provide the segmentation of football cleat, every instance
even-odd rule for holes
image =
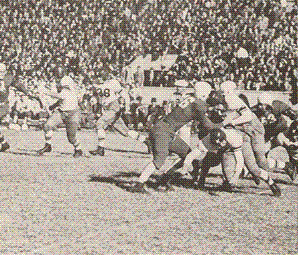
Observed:
[[[228,180],[224,180],[224,183],[223,181],[221,188],[222,186],[222,190],[228,192],[232,192],[233,191],[233,187],[232,186],[229,182]]]
[[[105,151],[104,147],[98,146],[96,150],[90,151],[88,152],[91,154],[95,156],[97,155],[104,156],[105,152]]]
[[[6,142],[2,144],[1,143],[1,147],[0,152],[3,152],[10,148],[10,145]]]
[[[279,187],[278,187],[276,183],[271,184],[273,185],[269,185],[270,188],[273,193],[274,196],[280,197],[281,195],[281,191]]]
[[[255,183],[256,185],[260,185],[260,179],[256,176],[252,175],[252,179]]]
[[[81,149],[76,149],[73,155],[74,158],[78,158],[83,156],[83,153]]]
[[[145,188],[144,186],[146,185],[144,183],[136,182],[134,186],[127,187],[126,190],[133,193],[138,193],[149,194],[149,193]]]
[[[52,147],[51,144],[47,143],[46,143],[44,147],[41,149],[37,151],[37,152],[38,155],[42,155],[46,152],[51,152],[52,151]]]

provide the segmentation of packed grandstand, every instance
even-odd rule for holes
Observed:
[[[220,0],[216,1],[198,0],[185,1],[177,0],[161,0],[97,1],[93,0],[79,1],[62,0],[58,1],[28,0],[16,0],[14,1],[1,1],[0,36],[0,58],[9,66],[9,71],[22,77],[23,83],[33,90],[49,89],[55,76],[55,66],[62,64],[74,75],[85,98],[97,97],[96,86],[111,73],[121,76],[124,84],[128,84],[131,88],[144,86],[173,87],[176,80],[206,80],[215,87],[225,80],[235,81],[239,89],[281,91],[297,91],[297,33],[297,4],[293,1],[278,1]],[[150,56],[150,63],[160,59],[159,65],[133,66],[134,60],[140,57]],[[173,55],[174,62],[169,65],[161,60]],[[12,95],[11,106],[22,96]]]

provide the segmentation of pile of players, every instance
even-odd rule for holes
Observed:
[[[203,188],[209,169],[214,166],[221,164],[223,172],[223,188],[230,191],[234,189],[244,168],[248,171],[257,185],[262,181],[266,182],[275,196],[281,196],[281,190],[270,176],[270,172],[277,171],[284,171],[293,181],[297,173],[298,147],[298,127],[297,114],[286,103],[276,100],[271,100],[269,94],[264,93],[260,98],[257,105],[250,107],[248,100],[242,95],[238,95],[235,82],[226,81],[221,84],[220,91],[214,91],[208,82],[193,82],[194,93],[186,93],[181,101],[170,113],[156,121],[150,130],[148,137],[128,128],[121,117],[123,112],[129,109],[129,98],[128,89],[122,86],[117,79],[113,78],[104,82],[102,86],[104,90],[102,101],[104,112],[96,122],[98,141],[97,148],[89,153],[95,156],[104,156],[106,146],[105,141],[107,130],[112,127],[124,136],[130,137],[146,144],[153,155],[153,160],[145,166],[138,180],[125,188],[127,191],[147,193],[146,183],[152,174],[159,170],[161,174],[158,180],[158,190],[172,190],[171,181],[173,177],[178,178],[175,172],[179,169],[181,179],[186,175],[191,176],[195,188]],[[5,65],[0,63],[0,112],[2,117],[8,113],[8,94],[9,86],[14,86],[29,96],[39,101],[50,113],[50,117],[44,125],[44,130],[46,143],[44,147],[36,152],[40,155],[52,151],[53,129],[62,122],[65,124],[68,140],[74,147],[74,157],[82,157],[83,153],[80,143],[76,136],[79,124],[79,98],[75,82],[71,76],[66,73],[62,67],[57,70],[57,92],[32,94],[19,83],[18,79],[7,74]],[[288,152],[289,162],[283,162],[277,159],[267,158],[269,150],[281,146]],[[197,126],[199,141],[194,148],[190,146],[191,135],[189,126],[191,122]],[[1,134],[0,139],[0,152],[9,149],[9,145]],[[166,163],[171,153],[176,153],[180,157],[168,167]],[[52,105],[46,105],[46,96],[58,100]]]
[[[172,190],[171,179],[178,176],[173,174],[176,170],[180,170],[180,178],[186,175],[191,176],[196,188],[203,188],[208,171],[211,167],[221,164],[223,172],[223,182],[222,186],[224,190],[232,191],[237,184],[239,177],[245,168],[258,186],[261,180],[267,183],[274,196],[281,196],[281,190],[270,176],[270,172],[283,171],[294,181],[297,171],[298,134],[297,129],[298,124],[296,112],[292,110],[290,106],[279,100],[272,101],[269,94],[262,94],[257,105],[251,108],[246,97],[237,93],[236,84],[231,81],[224,81],[220,87],[220,91],[214,91],[207,82],[194,82],[194,94],[186,94],[180,104],[169,114],[158,121],[150,131],[149,140],[152,147],[153,159],[144,169],[137,182],[125,189],[131,192],[148,193],[145,183],[156,170],[163,172],[158,181],[159,189]],[[289,162],[283,162],[273,158],[267,159],[268,151],[278,146],[283,146],[289,154]],[[200,139],[195,148],[191,148],[186,138],[190,136],[190,130],[183,127],[193,120],[198,127],[198,135]],[[171,152],[179,156],[178,160],[174,161],[171,166],[164,170],[164,165]]]

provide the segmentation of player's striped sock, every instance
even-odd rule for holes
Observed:
[[[106,143],[104,138],[100,138],[102,139],[97,139],[99,140],[98,145],[101,147],[106,147]]]
[[[74,145],[75,150],[80,150],[81,148],[81,144],[78,142],[77,141]]]
[[[141,176],[140,176],[138,181],[141,183],[145,183],[149,178],[156,170],[156,168],[154,164],[152,163],[154,162],[150,162],[145,168],[142,173]]]
[[[51,144],[52,143],[53,131],[51,130],[47,132],[45,132],[45,137],[46,143]]]

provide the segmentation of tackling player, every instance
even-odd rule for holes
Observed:
[[[225,97],[225,101],[228,107],[227,116],[223,123],[224,126],[229,125],[233,126],[234,128],[243,132],[243,154],[246,161],[246,165],[251,174],[265,181],[270,187],[273,193],[280,196],[280,190],[273,180],[270,177],[267,171],[269,167],[266,156],[266,148],[264,136],[265,132],[264,127],[257,117],[239,97],[235,92],[236,86],[235,82],[230,81],[226,81],[221,84],[220,88],[223,92]],[[255,164],[256,161],[257,167]]]
[[[116,79],[112,79],[104,82],[101,87],[102,91],[102,102],[104,111],[100,118],[97,120],[96,125],[98,140],[98,144],[97,149],[90,151],[89,150],[90,154],[104,156],[106,143],[105,145],[106,131],[109,126],[113,126],[119,133],[127,137],[130,137],[141,142],[145,142],[146,137],[133,130],[129,130],[121,117],[123,110],[129,111],[129,105],[130,101],[128,91],[121,86],[120,82]]]
[[[260,120],[264,126],[265,130],[265,141],[268,145],[268,151],[281,145],[285,145],[286,150],[290,143],[281,136],[287,132],[289,128],[288,123],[284,116],[286,115],[293,120],[297,117],[294,112],[288,108],[286,104],[278,100],[273,100],[270,94],[266,93],[262,93],[258,99],[258,104],[252,108],[252,110]],[[273,168],[278,167],[285,170],[285,171],[293,181],[293,176],[296,172],[294,165],[291,164],[291,160],[289,163],[276,165],[271,157],[267,159],[270,167]],[[281,143],[280,139],[283,141]]]
[[[265,92],[258,97],[258,104],[254,106],[251,108],[252,112],[256,115],[264,126],[265,130],[265,142],[267,142],[275,138],[280,132],[284,132],[288,127],[287,121],[284,116],[280,110],[280,106],[284,103],[282,102],[277,100],[273,100],[270,94],[269,94]]]
[[[58,100],[56,103],[50,107],[49,106],[50,110],[54,109],[54,111],[45,124],[43,128],[46,142],[44,147],[36,152],[40,155],[42,155],[46,152],[52,152],[52,143],[53,131],[59,124],[64,123],[66,127],[66,131],[68,140],[74,147],[74,152],[73,157],[77,158],[82,156],[83,154],[80,144],[78,141],[76,136],[79,125],[79,114],[78,94],[75,82],[73,80],[70,76],[64,75],[64,70],[60,70],[59,77],[57,78],[63,77],[60,81],[56,83],[57,88],[57,92],[44,92],[44,95],[47,95]]]
[[[177,133],[178,130],[192,120],[196,120],[203,125],[206,130],[210,130],[219,126],[211,122],[206,116],[207,106],[206,102],[201,99],[207,98],[213,88],[206,82],[198,82],[194,84],[195,96],[190,95],[187,97],[167,115],[157,122],[150,131],[149,138],[152,145],[153,157],[153,161],[148,164],[144,169],[141,175],[135,185],[127,188],[128,191],[146,193],[144,186],[145,183],[154,172],[161,169],[165,162],[170,152],[176,153],[181,159],[175,164],[174,168],[178,168],[183,165],[183,161],[190,150],[189,146]]]

